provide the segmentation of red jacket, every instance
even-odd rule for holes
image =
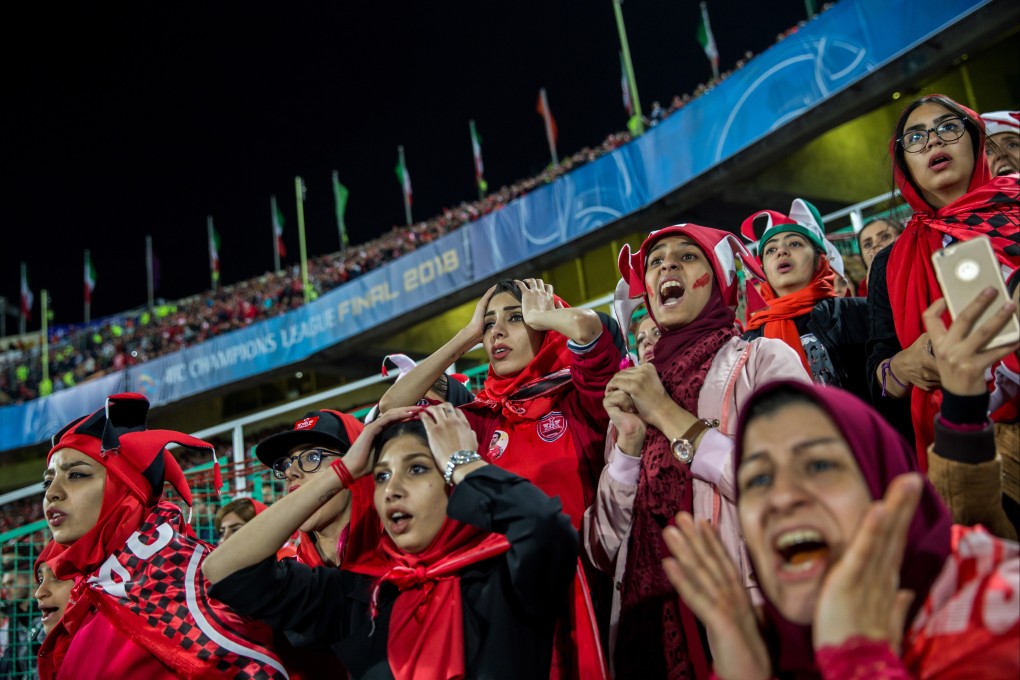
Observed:
[[[462,408],[479,440],[480,452],[487,461],[527,479],[551,497],[559,496],[565,513],[570,517],[575,528],[579,527],[585,510],[593,501],[604,462],[604,448],[609,418],[602,404],[607,383],[619,367],[620,355],[608,332],[603,332],[590,349],[573,355],[570,384],[558,394],[552,407],[536,419],[509,424],[502,413],[477,402],[466,404]]]

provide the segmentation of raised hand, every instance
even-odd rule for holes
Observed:
[[[462,333],[469,335],[469,342],[472,347],[483,339],[484,332],[484,316],[490,301],[496,290],[495,284],[487,290],[478,301],[475,306],[471,319]]]
[[[695,521],[690,513],[682,512],[676,515],[676,526],[664,528],[663,537],[672,557],[663,560],[663,567],[669,580],[683,600],[705,626],[710,644],[715,653],[714,672],[720,680],[764,680],[771,677],[771,666],[767,648],[760,634],[753,606],[735,566],[710,525],[704,520]]]
[[[522,294],[522,314],[527,325],[536,330],[543,331],[551,328],[546,321],[546,313],[562,307],[556,303],[553,291],[553,287],[539,279],[514,280]]]
[[[478,451],[477,437],[463,413],[447,402],[425,408],[420,415],[428,437],[430,449],[438,468],[442,472],[453,454],[459,450]]]
[[[932,304],[924,313],[923,318],[931,340],[934,359],[943,389],[958,395],[978,395],[986,392],[985,371],[1003,357],[1018,350],[1019,344],[1006,345],[993,349],[983,350],[984,345],[1003,328],[1015,312],[1016,306],[1012,301],[1002,306],[981,326],[975,327],[977,321],[996,297],[994,288],[988,287],[963,309],[947,330],[941,318],[946,310],[945,300],[941,299]]]
[[[399,407],[388,410],[365,427],[361,434],[357,436],[346,454],[342,457],[343,463],[356,480],[371,471],[371,455],[377,435],[388,426],[394,423],[411,418],[420,412],[420,407],[413,406],[411,407]]]
[[[914,594],[899,588],[899,578],[909,527],[916,510],[923,486],[923,479],[919,473],[908,473],[895,478],[889,486],[883,499],[872,504],[846,551],[831,570],[822,586],[814,618],[813,635],[815,648],[839,645],[855,635],[888,642],[894,651],[899,651],[906,614]]]

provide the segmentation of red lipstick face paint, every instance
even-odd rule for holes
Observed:
[[[706,272],[693,283],[692,288],[695,289],[701,288],[709,284],[711,279],[710,274]]]

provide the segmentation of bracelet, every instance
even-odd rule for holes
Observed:
[[[886,388],[887,376],[891,376],[898,385],[905,390],[909,388],[909,385],[902,382],[897,378],[891,368],[891,358],[884,361],[881,365],[882,387],[882,396],[886,397]]]
[[[355,483],[355,479],[341,458],[338,458],[329,466],[337,475],[343,484],[344,488],[351,489]]]

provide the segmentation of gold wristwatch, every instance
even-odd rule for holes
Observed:
[[[720,421],[716,420],[710,420],[702,418],[693,423],[682,436],[671,440],[670,445],[671,450],[676,459],[681,463],[688,465],[693,461],[695,450],[694,442],[701,433],[708,429],[718,427]]]

